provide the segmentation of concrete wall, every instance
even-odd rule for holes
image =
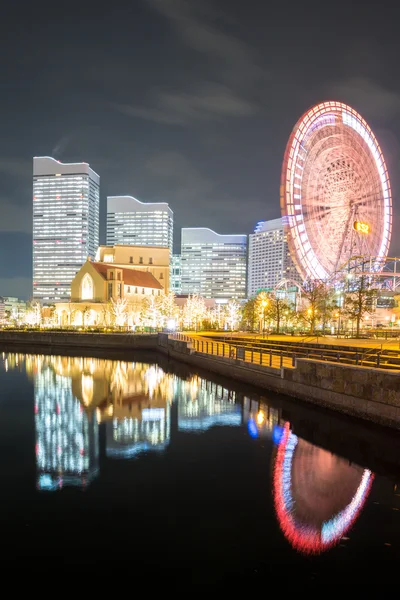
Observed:
[[[97,333],[61,332],[39,331],[0,331],[0,348],[13,345],[24,346],[46,346],[66,348],[121,349],[125,350],[142,349],[148,349],[155,350],[157,347],[157,334],[138,334],[134,335],[121,333],[111,333],[107,334]]]
[[[298,359],[296,370],[285,369],[283,374],[286,385],[296,392],[296,396],[305,399],[308,395],[310,401],[339,410],[346,413],[361,416],[366,419],[394,426],[400,429],[400,372],[391,372],[381,369],[373,369],[305,359]]]

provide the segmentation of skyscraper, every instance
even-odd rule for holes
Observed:
[[[181,268],[181,254],[175,254],[171,256],[170,279],[170,290],[176,294],[181,294],[182,287]]]
[[[69,299],[71,281],[88,256],[94,258],[99,242],[99,176],[85,163],[62,163],[50,157],[34,157],[33,162],[33,297],[46,303]]]
[[[248,298],[254,296],[259,290],[266,289],[266,290],[273,289],[281,280],[286,279],[301,284],[302,280],[290,255],[283,224],[282,218],[266,221],[262,221],[258,223],[253,233],[249,237],[248,270]]]
[[[244,298],[246,294],[246,271],[247,235],[221,235],[207,228],[182,228],[181,253],[182,294],[198,294],[206,298],[224,299],[228,300],[232,298]]]
[[[107,233],[106,242],[108,246],[122,245],[145,246],[159,246],[168,247],[172,256],[173,244],[173,212],[165,202],[153,203],[144,203],[131,196],[108,196],[107,201]]]

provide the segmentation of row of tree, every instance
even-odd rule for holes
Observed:
[[[94,324],[109,327],[150,327],[156,329],[174,326],[179,329],[221,329],[259,331],[270,329],[278,333],[285,329],[306,328],[312,335],[318,330],[325,330],[332,319],[338,322],[348,320],[355,324],[355,332],[358,337],[363,319],[374,311],[376,291],[369,289],[367,278],[362,276],[336,290],[320,281],[310,281],[305,285],[301,295],[301,301],[295,307],[281,291],[261,292],[243,304],[233,299],[224,305],[218,304],[212,308],[208,308],[204,299],[196,295],[189,296],[183,307],[178,306],[173,293],[161,296],[152,296],[136,304],[123,299],[113,300],[103,306],[100,316],[96,316],[97,322],[93,323],[90,317],[92,309],[89,305],[70,304],[63,325],[72,325],[77,323],[76,316],[80,312],[79,320],[83,327]],[[42,308],[38,302],[32,301],[25,315],[25,323],[29,325],[58,324],[54,308]]]
[[[282,325],[287,328],[289,323],[291,328],[305,326],[313,335],[318,328],[325,332],[329,322],[333,319],[339,323],[347,320],[355,324],[355,334],[359,337],[361,325],[365,317],[373,313],[375,309],[377,290],[370,289],[368,280],[365,276],[361,276],[334,289],[321,281],[308,281],[304,286],[301,296],[301,300],[296,308],[279,290],[271,293],[261,292],[256,296],[246,302],[243,308],[242,320],[248,330],[265,329],[267,324],[272,325],[275,332],[280,333]]]

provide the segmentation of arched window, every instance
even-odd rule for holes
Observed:
[[[92,300],[94,291],[93,290],[93,280],[91,276],[87,273],[83,277],[81,285],[81,299],[84,300]]]

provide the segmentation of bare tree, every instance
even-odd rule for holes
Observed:
[[[259,318],[257,310],[256,302],[256,298],[250,298],[244,305],[242,311],[242,323],[245,328],[252,331],[256,330],[258,320]]]
[[[307,301],[308,306],[302,313],[303,320],[309,324],[311,334],[314,334],[316,329],[316,324],[319,322],[325,322],[332,296],[332,291],[322,280],[308,280],[303,287],[303,296]]]
[[[232,299],[227,303],[225,311],[226,315],[226,321],[230,329],[232,330],[236,329],[237,326],[240,321],[242,310],[241,305],[236,300]]]
[[[115,318],[115,324],[120,327],[124,326],[126,322],[127,316],[127,298],[118,298],[115,300],[111,297],[111,304],[112,312]]]
[[[269,320],[275,323],[275,329],[277,334],[279,334],[282,322],[287,315],[286,313],[292,312],[292,305],[284,298],[282,298],[276,291],[269,294],[262,292],[257,296],[256,300],[264,316]],[[262,298],[259,300],[259,296]]]
[[[197,295],[189,296],[183,309],[183,321],[186,327],[195,327],[196,332],[205,318],[207,311],[204,299]]]
[[[344,296],[344,303],[343,307],[345,315],[351,320],[356,322],[356,337],[359,337],[360,333],[360,326],[363,319],[367,314],[372,314],[375,310],[375,300],[377,296],[377,290],[369,288],[369,279],[366,275],[361,275],[348,283],[348,290]]]

